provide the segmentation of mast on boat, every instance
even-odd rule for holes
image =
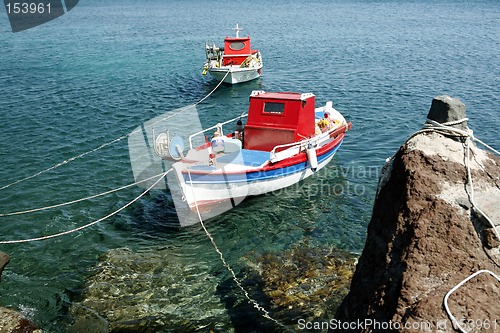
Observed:
[[[239,38],[239,31],[243,30],[244,29],[240,28],[238,23],[236,23],[236,27],[232,29],[236,31],[236,38]]]

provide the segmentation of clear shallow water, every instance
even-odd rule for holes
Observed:
[[[285,249],[298,241],[324,246],[334,246],[356,252],[362,251],[380,167],[410,134],[422,126],[433,96],[447,94],[461,98],[468,108],[469,124],[477,136],[498,149],[498,97],[500,93],[499,31],[500,5],[497,1],[323,1],[303,2],[293,0],[274,5],[260,0],[238,5],[242,12],[235,12],[231,1],[164,2],[160,0],[147,2],[82,2],[69,13],[45,25],[19,33],[11,33],[4,10],[0,12],[0,187],[125,135],[141,123],[167,111],[198,101],[216,86],[210,78],[201,76],[205,40],[220,41],[238,21],[263,55],[265,70],[261,80],[233,87],[223,86],[198,108],[202,123],[207,126],[246,110],[249,93],[254,89],[313,92],[319,105],[333,98],[335,106],[354,124],[333,162],[316,176],[284,192],[250,199],[232,211],[208,223],[209,230],[237,272],[244,267],[244,259],[267,250]],[[142,251],[168,245],[181,261],[210,267],[222,281],[228,277],[200,226],[179,230],[175,225],[175,213],[167,196],[159,190],[117,215],[83,232],[48,241],[17,245],[0,245],[0,249],[13,257],[0,284],[0,305],[21,308],[49,331],[64,332],[64,309],[69,300],[66,292],[79,287],[102,253],[123,246]],[[94,194],[133,182],[126,140],[122,140],[47,173],[0,191],[0,214],[54,204]],[[141,192],[136,187],[99,199],[49,211],[12,217],[0,217],[0,240],[29,238],[63,231],[90,222],[122,206]]]

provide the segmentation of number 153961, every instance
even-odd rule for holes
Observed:
[[[10,2],[5,4],[6,8],[8,14],[41,14],[46,13],[51,14],[51,3],[44,4],[46,3],[22,2],[18,2],[10,3]]]

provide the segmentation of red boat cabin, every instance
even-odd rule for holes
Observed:
[[[224,47],[223,66],[236,65],[241,65],[244,60],[249,56],[258,52],[258,50],[251,50],[250,43],[250,36],[246,37],[226,37],[224,41]]]
[[[244,128],[244,149],[248,149],[266,151],[270,151],[277,145],[291,143],[311,137],[315,134],[315,96],[311,93],[278,93],[259,91],[254,91],[250,96],[250,101],[247,122]]]

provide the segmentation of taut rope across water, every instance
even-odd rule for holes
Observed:
[[[101,149],[111,145],[124,139],[136,132],[137,131],[132,131],[132,132],[122,136],[109,142],[103,144],[93,149],[70,158],[66,160],[56,164],[46,169],[40,171],[32,175],[17,180],[6,185],[0,187],[0,191],[8,188],[15,185],[31,179],[69,163]],[[201,103],[214,93],[220,86],[229,73],[229,70],[220,82],[204,97],[194,104],[195,106]],[[169,118],[175,116],[177,113],[170,115]],[[165,120],[164,118],[159,121]]]
[[[82,230],[107,219],[115,215],[138,200],[158,184],[161,180],[165,178],[168,173],[172,171],[170,168],[168,171],[131,184],[127,185],[98,194],[78,199],[63,203],[26,210],[7,213],[0,213],[0,217],[12,216],[36,212],[60,207],[99,197],[122,190],[158,177],[158,179],[148,188],[138,196],[123,206],[101,218],[74,229],[54,234],[34,238],[4,241],[0,241],[0,244],[11,244],[45,240],[62,236]],[[96,148],[59,163],[47,169],[38,172],[32,175],[15,181],[7,185],[0,187],[0,190],[2,190],[35,177],[52,170],[91,153],[110,145],[130,136],[134,131],[107,143],[103,144]],[[229,70],[222,80],[204,97],[196,103],[194,105],[200,104],[219,88],[225,78],[229,74]],[[179,113],[179,111],[169,116],[168,118],[172,117]]]

